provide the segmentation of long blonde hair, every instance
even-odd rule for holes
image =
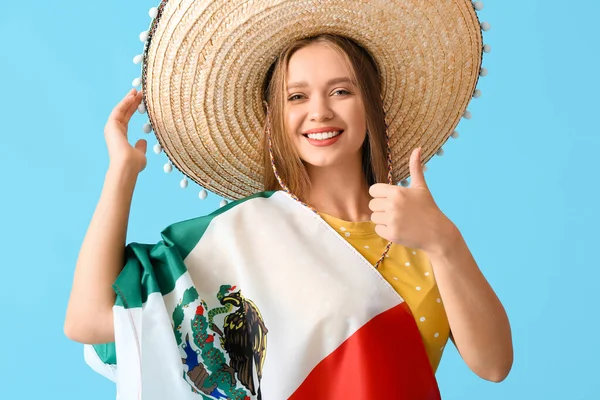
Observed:
[[[350,66],[351,78],[356,85],[365,108],[366,124],[368,133],[362,148],[362,158],[363,172],[368,185],[387,181],[388,172],[386,127],[379,76],[376,64],[366,50],[351,40],[337,35],[323,34],[317,36],[296,41],[282,51],[270,70],[265,81],[264,96],[269,105],[270,112],[272,148],[276,167],[280,177],[292,193],[304,200],[310,189],[310,180],[304,164],[292,143],[286,135],[284,121],[284,109],[286,98],[286,74],[291,57],[295,52],[313,43],[326,45],[340,54]],[[268,139],[266,133],[263,140],[264,190],[281,190],[280,185],[274,174],[270,160]]]

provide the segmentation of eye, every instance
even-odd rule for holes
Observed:
[[[350,92],[344,89],[339,89],[335,91],[334,90],[334,94],[340,92],[342,92],[343,96],[344,94],[347,95],[351,94]]]
[[[288,101],[292,101],[297,100],[303,96],[299,94],[296,94],[291,96],[288,99]]]

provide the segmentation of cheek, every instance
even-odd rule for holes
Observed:
[[[296,131],[298,130],[300,126],[299,126],[302,121],[301,113],[297,110],[293,109],[286,109],[285,111],[285,115],[286,127],[290,131]]]
[[[352,118],[352,123],[359,129],[363,132],[366,132],[366,118],[364,110],[361,106],[357,105],[352,111],[350,118]]]

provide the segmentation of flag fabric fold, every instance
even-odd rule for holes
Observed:
[[[264,192],[232,203],[210,215],[174,224],[163,231],[161,241],[154,245],[131,243],[126,250],[126,265],[113,286],[117,296],[114,308],[115,343],[85,347],[85,360],[92,368],[117,383],[117,399],[200,399],[265,400],[363,399],[434,400],[440,398],[438,387],[415,322],[406,303],[371,265],[350,245],[317,215],[282,192]]]

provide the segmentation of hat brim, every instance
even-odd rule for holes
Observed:
[[[421,0],[380,0],[374,1],[330,0],[326,5],[317,0],[299,1],[274,0],[249,2],[240,0],[198,1],[168,0],[161,4],[157,18],[153,21],[144,57],[142,85],[148,114],[157,139],[174,166],[201,186],[227,199],[239,199],[263,190],[263,158],[261,144],[265,117],[262,105],[262,89],[267,72],[283,48],[298,39],[328,33],[348,37],[362,46],[373,56],[381,75],[383,101],[387,119],[393,166],[393,178],[396,183],[409,176],[408,162],[412,149],[423,147],[422,158],[426,162],[443,145],[460,121],[474,92],[480,72],[483,46],[480,25],[472,3],[467,0],[425,2]]]

